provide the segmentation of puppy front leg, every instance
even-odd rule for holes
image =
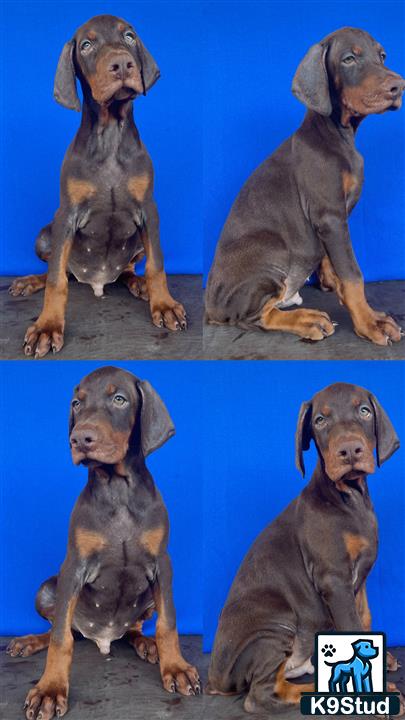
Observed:
[[[146,220],[142,234],[146,256],[145,276],[153,324],[160,328],[164,326],[173,331],[185,330],[187,326],[185,309],[182,304],[178,302],[171,296],[167,284],[167,279],[163,264],[163,257],[160,244],[159,229],[159,218],[156,204],[151,197],[144,206]]]
[[[318,227],[318,234],[325,249],[333,270],[337,277],[337,292],[341,301],[349,310],[356,334],[379,345],[385,345],[401,340],[401,329],[392,318],[383,312],[379,312],[370,307],[365,295],[364,280],[356,259],[351,242],[346,218],[340,215],[328,213],[322,219]]]
[[[59,352],[63,346],[64,338],[65,311],[68,293],[68,281],[67,270],[69,257],[73,240],[73,224],[72,219],[67,212],[58,210],[54,219],[52,229],[52,251],[48,263],[48,272],[46,280],[44,304],[40,315],[33,325],[28,328],[24,341],[24,349],[25,355],[33,355],[37,358],[42,358],[50,351]]]
[[[351,580],[341,576],[332,572],[325,572],[322,577],[316,578],[316,585],[320,593],[323,600],[329,611],[333,624],[335,630],[343,632],[358,631],[363,631],[363,625],[357,607]]]
[[[164,688],[173,694],[176,690],[183,695],[195,695],[200,693],[201,689],[198,671],[184,659],[181,653],[176,623],[176,617],[172,594],[172,571],[170,559],[166,551],[158,559],[158,571],[154,591],[154,596],[158,617],[156,625],[156,641],[160,663],[160,670]]]
[[[26,716],[27,720],[51,720],[54,716],[61,717],[67,712],[68,704],[69,678],[73,652],[73,636],[71,630],[73,616],[80,590],[82,586],[81,571],[79,575],[76,563],[68,556],[63,565],[58,578],[56,604],[55,613],[44,673],[34,688],[29,691],[25,702]]]

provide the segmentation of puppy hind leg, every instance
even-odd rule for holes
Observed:
[[[33,274],[16,278],[12,283],[9,289],[9,293],[15,297],[20,296],[26,297],[37,292],[46,286],[47,273],[42,273],[37,275]],[[35,246],[36,253],[39,258],[45,262],[49,259],[51,251],[51,234],[52,222],[41,230],[36,239]]]
[[[285,678],[285,668],[286,662],[285,660],[266,676],[259,678],[253,679],[248,695],[245,700],[244,704],[244,708],[247,712],[254,713],[264,710],[275,710],[284,708],[287,705],[296,705],[300,702],[301,692],[310,692],[314,690],[314,683],[304,683],[300,684],[291,682]]]
[[[50,631],[39,634],[30,634],[12,639],[5,651],[12,657],[28,657],[48,647],[50,642]],[[36,609],[41,616],[51,621],[53,616],[55,604],[57,579],[55,575],[42,584],[39,589],[36,598]]]

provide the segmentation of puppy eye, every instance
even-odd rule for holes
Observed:
[[[136,43],[136,39],[134,33],[128,31],[124,33],[124,38],[128,44],[133,45]]]
[[[88,40],[86,39],[85,41],[84,39],[80,45],[80,50],[85,53],[89,51],[92,47],[92,43]]]
[[[342,61],[345,65],[349,65],[354,63],[355,61],[356,63],[356,59],[354,55],[349,55],[345,57]]]
[[[128,402],[125,397],[124,397],[121,395],[115,395],[113,400],[114,404],[121,407],[127,404],[128,404]]]
[[[363,417],[369,417],[371,414],[371,409],[364,405],[360,407],[360,415]]]
[[[384,63],[386,59],[386,53],[383,51],[381,51],[380,54],[380,58],[382,63]]]
[[[80,406],[81,405],[80,400],[76,399],[73,399],[71,404],[73,409],[73,410],[77,410]]]
[[[315,426],[319,427],[323,425],[326,421],[326,419],[324,416],[320,415],[319,415],[315,418],[314,422]]]

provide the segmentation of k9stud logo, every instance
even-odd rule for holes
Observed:
[[[303,693],[301,700],[301,712],[305,715],[394,715],[400,713],[399,694],[386,692],[386,654],[384,633],[318,633],[315,640],[315,683],[316,689],[314,693]]]

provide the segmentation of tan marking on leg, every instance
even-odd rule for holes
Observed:
[[[64,318],[68,292],[67,264],[72,244],[72,240],[70,239],[65,241],[61,256],[56,282],[51,281],[48,275],[45,289],[44,304],[43,308],[39,317],[37,323],[41,325],[41,329],[45,329],[54,323],[58,323],[62,325],[62,332],[64,328]]]
[[[283,310],[273,307],[263,311],[259,323],[261,327],[267,330],[273,330],[288,331],[305,338],[316,340],[321,340],[326,336],[333,334],[334,328],[328,315],[322,312],[309,309]]]
[[[69,602],[66,617],[65,625],[61,642],[59,642],[51,635],[48,651],[46,665],[44,673],[37,685],[38,688],[43,689],[46,693],[53,692],[58,693],[61,691],[67,694],[69,685],[69,675],[73,652],[73,646],[74,642],[71,628],[74,611],[77,603],[77,598],[72,598]]]
[[[146,637],[142,635],[143,620],[141,620],[136,622],[134,627],[129,631],[127,635],[129,643],[135,650],[138,655],[141,659],[150,663],[155,664],[159,662],[159,658],[157,646],[155,639],[151,637]]]
[[[67,189],[69,197],[73,205],[78,205],[84,201],[94,196],[96,192],[96,186],[92,183],[88,181],[83,180],[79,180],[72,178],[68,178],[67,183]]]
[[[106,546],[107,542],[104,536],[97,532],[78,527],[75,532],[75,543],[81,557],[85,558],[94,553],[101,551]]]
[[[340,302],[342,302],[340,283],[339,279],[336,274],[331,263],[330,259],[325,255],[320,264],[317,271],[320,285],[322,290],[327,291],[335,291],[339,298]]]
[[[32,655],[48,647],[50,642],[50,631],[42,634],[32,634],[14,638],[9,644],[7,648],[7,653],[14,657],[18,656],[27,657]]]
[[[284,675],[285,673],[286,660],[280,666],[277,672],[274,693],[278,697],[285,703],[297,704],[300,700],[302,692],[310,692],[314,690],[314,683],[297,684],[286,680]]]
[[[357,186],[358,182],[356,176],[349,172],[343,170],[342,175],[342,181],[343,189],[345,197],[355,190]]]
[[[387,670],[390,672],[394,672],[398,670],[401,667],[396,657],[392,655],[389,651],[387,651],[386,656],[386,662]]]
[[[343,302],[349,310],[353,323],[355,332],[360,337],[368,339],[379,345],[385,345],[393,341],[398,342],[401,338],[401,333],[400,328],[393,319],[383,312],[379,312],[370,307],[365,296],[364,285],[363,279],[356,282],[341,280],[341,289]]]
[[[362,626],[365,631],[371,631],[371,615],[368,603],[366,588],[364,583],[356,595],[355,602],[356,606],[359,616],[361,620]]]
[[[148,189],[150,185],[150,177],[146,174],[135,176],[131,177],[128,181],[128,188],[129,192],[134,199],[138,202],[142,202],[146,195]]]
[[[27,296],[32,294],[42,289],[46,286],[47,273],[36,275],[29,275],[17,278],[14,280],[9,289],[10,294],[14,296],[22,295]]]
[[[360,556],[363,551],[369,547],[369,541],[361,535],[354,534],[349,532],[343,532],[343,537],[345,546],[351,560],[354,561]]]
[[[142,546],[153,556],[157,556],[161,547],[162,543],[165,533],[165,527],[157,527],[142,533],[140,540]]]
[[[176,690],[184,695],[194,694],[195,692],[199,692],[200,684],[197,670],[186,661],[182,655],[179,643],[178,633],[176,627],[169,626],[166,614],[166,610],[160,590],[159,588],[154,594],[158,616],[156,624],[156,642],[160,664],[160,669],[163,685],[167,691],[172,692]],[[191,694],[189,688],[192,688]]]
[[[129,292],[137,298],[147,301],[149,300],[146,279],[135,274],[133,263],[130,263],[122,272],[118,279],[121,282],[128,288]],[[144,255],[143,251],[134,261],[134,263],[139,261]]]

